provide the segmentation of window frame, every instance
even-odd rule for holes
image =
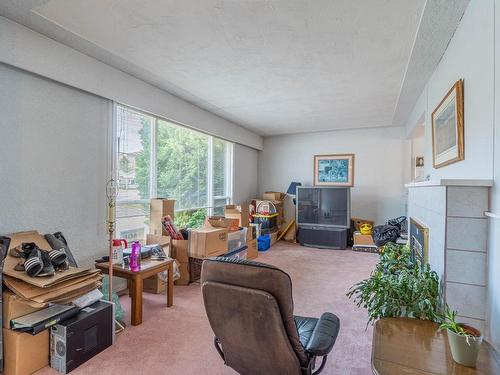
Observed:
[[[205,206],[176,209],[175,212],[181,212],[205,209],[208,215],[213,215],[215,206],[215,201],[219,199],[226,199],[226,204],[232,203],[233,196],[234,150],[234,143],[227,140],[173,121],[124,104],[114,102],[113,109],[113,132],[114,136],[113,149],[113,174],[119,181],[119,155],[121,151],[119,142],[117,113],[120,109],[137,113],[139,115],[149,117],[151,120],[150,148],[149,179],[149,190],[150,198],[157,197],[157,160],[158,138],[158,122],[163,121],[176,126],[208,136],[207,173],[207,201]],[[217,196],[213,196],[213,143],[214,139],[224,141],[226,146],[225,175],[225,195]],[[143,215],[133,215],[117,217],[116,220],[139,216]]]

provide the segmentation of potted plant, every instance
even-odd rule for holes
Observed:
[[[480,331],[472,327],[462,323],[457,323],[456,318],[457,312],[450,309],[449,306],[446,306],[443,323],[440,326],[441,329],[446,329],[449,343],[453,359],[458,363],[470,367],[475,367],[483,337]]]
[[[432,271],[428,265],[413,261],[410,250],[408,246],[388,243],[380,256],[380,260],[370,277],[354,285],[347,294],[360,307],[366,308],[368,312],[368,323],[372,323],[381,317],[407,317],[425,320],[441,321],[441,305],[439,289],[439,278],[436,272]]]

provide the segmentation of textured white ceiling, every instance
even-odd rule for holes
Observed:
[[[369,0],[363,1],[341,0],[251,0],[247,1],[225,0],[182,0],[170,1],[148,0],[32,0],[24,1],[4,0],[0,5],[1,14],[158,86],[195,104],[263,135],[350,128],[387,126],[392,124],[401,90],[408,78],[407,69],[426,0]]]

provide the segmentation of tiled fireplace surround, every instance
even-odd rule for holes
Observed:
[[[413,183],[406,185],[408,189],[408,217],[417,219],[421,223],[429,228],[429,263],[440,277],[445,300],[453,309],[458,310],[460,321],[470,324],[484,332],[485,326],[486,287],[487,277],[487,253],[488,221],[483,212],[488,211],[489,203],[489,192],[492,182],[488,180],[440,180],[436,182]]]

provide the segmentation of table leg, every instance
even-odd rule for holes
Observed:
[[[132,283],[130,279],[127,279],[127,285],[129,297],[132,297],[133,295]]]
[[[135,326],[142,323],[142,303],[143,283],[143,279],[138,275],[131,280],[132,288],[132,309],[131,324]]]
[[[167,307],[171,307],[173,304],[173,287],[174,283],[173,276],[174,271],[173,270],[173,263],[168,264],[168,274],[167,293]]]

